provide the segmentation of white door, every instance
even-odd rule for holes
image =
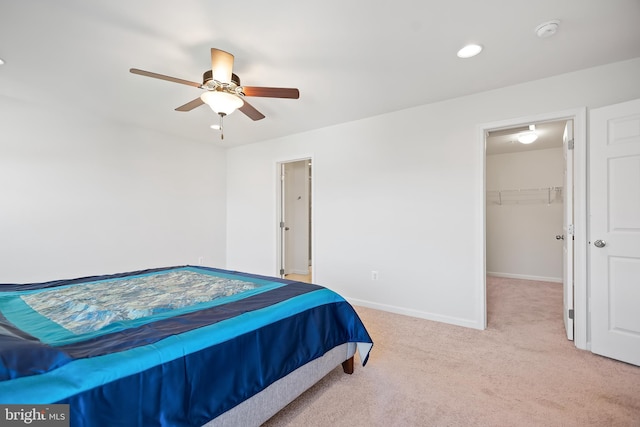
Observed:
[[[591,326],[592,352],[640,366],[640,99],[592,110],[590,116],[590,201],[589,254],[591,297]]]
[[[285,163],[284,181],[285,183],[284,201],[285,212],[284,216],[285,234],[284,232],[285,242],[285,259],[284,274],[287,275],[295,272],[294,266],[296,249],[295,240],[295,236],[297,232],[296,221],[296,212],[294,200],[295,190],[294,190],[296,178],[293,166],[295,162]]]
[[[280,260],[280,267],[279,274],[283,279],[286,271],[286,234],[285,221],[286,207],[285,196],[286,192],[285,171],[285,163],[281,163],[280,166],[279,176],[280,182],[280,196],[279,200],[280,204],[279,232],[280,252],[279,256]]]
[[[573,262],[574,258],[573,251],[574,247],[573,194],[573,120],[568,120],[565,126],[563,137],[563,144],[564,162],[565,166],[563,184],[563,205],[564,209],[563,222],[563,291],[564,321],[567,337],[570,341],[574,339],[573,309],[574,307],[574,280],[573,276],[574,266]]]

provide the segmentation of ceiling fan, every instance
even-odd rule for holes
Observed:
[[[209,105],[215,113],[219,115],[221,120],[220,129],[222,131],[222,118],[237,109],[254,121],[263,119],[265,116],[245,100],[245,97],[262,97],[299,99],[299,90],[295,88],[289,88],[242,86],[239,77],[232,72],[234,59],[234,55],[219,49],[211,48],[211,69],[204,72],[202,84],[195,82],[134,68],[129,69],[131,73],[196,87],[206,91],[199,97],[175,109],[177,111],[185,112],[190,111],[204,104]],[[224,138],[222,133],[220,137]]]

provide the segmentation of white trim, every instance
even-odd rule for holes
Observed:
[[[590,349],[590,339],[589,335],[590,313],[587,300],[588,290],[588,263],[587,259],[588,239],[587,216],[588,218],[587,197],[588,176],[587,159],[588,146],[587,141],[587,116],[586,107],[576,110],[574,118],[574,344],[581,349]]]
[[[304,275],[308,275],[309,273],[309,269],[305,270],[301,270],[293,269],[291,273],[289,274]]]
[[[509,119],[477,125],[478,150],[482,153],[478,156],[480,165],[477,178],[478,184],[478,234],[476,238],[477,249],[481,260],[481,274],[477,284],[479,294],[478,321],[486,324],[486,204],[485,196],[486,186],[486,157],[485,136],[487,131],[521,126],[533,123],[573,119],[574,123],[574,243],[574,342],[575,346],[581,349],[588,349],[590,345],[588,338],[589,333],[588,329],[589,313],[587,302],[587,283],[588,279],[587,266],[587,244],[588,240],[587,231],[587,162],[586,107],[574,109],[523,117]]]
[[[356,299],[345,297],[346,300],[351,304],[355,306],[360,306],[403,315],[459,326],[481,330],[485,328],[475,320],[442,315],[390,305],[377,303],[365,300]]]
[[[559,283],[563,283],[562,277],[551,277],[537,276],[517,274],[496,272],[492,272],[488,271],[487,276],[506,278],[527,280],[538,281]]]
[[[282,164],[287,162],[285,161],[277,161],[274,163],[275,167],[274,173],[275,179],[274,185],[275,205],[276,212],[275,219],[275,231],[276,253],[275,261],[276,261],[274,277],[280,277],[280,271],[282,264],[282,245],[280,225],[279,226],[282,216],[282,190],[281,186],[282,174]]]
[[[481,329],[487,329],[487,312],[486,308],[487,304],[486,293],[486,194],[486,133],[488,126],[479,126],[477,134],[479,139],[476,145],[478,152],[476,155],[480,159],[479,176],[476,180],[477,186],[476,190],[477,202],[477,218],[479,218],[478,235],[476,239],[478,251],[480,257],[479,270],[477,277],[476,299],[477,303],[476,311],[479,325],[483,325]]]

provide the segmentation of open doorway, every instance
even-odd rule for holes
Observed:
[[[563,213],[563,177],[564,173],[563,136],[566,120],[560,120],[488,132],[486,140],[486,254],[487,274],[492,276],[561,283],[563,275],[562,245]],[[518,138],[529,134],[538,136],[534,142],[520,143]]]
[[[487,307],[492,305],[492,299],[499,299],[498,290],[507,285],[530,286],[544,293],[552,292],[557,296],[562,295],[565,314],[558,310],[564,318],[568,338],[573,340],[573,155],[573,120],[569,119],[532,122],[512,127],[487,130],[485,140],[485,259]]]
[[[280,186],[279,199],[279,222],[278,226],[279,234],[279,273],[281,277],[308,283],[312,282],[312,185],[312,162],[310,158],[279,163]]]
[[[572,209],[573,224],[568,224],[568,219],[563,221],[563,233],[565,238],[560,245],[570,242],[573,252],[563,263],[563,270],[567,264],[573,267],[572,277],[563,276],[563,305],[562,309],[568,337],[570,333],[569,328],[572,324],[574,344],[581,349],[588,349],[588,324],[587,255],[588,242],[587,229],[587,202],[586,108],[575,109],[548,113],[487,123],[478,126],[478,137],[482,151],[479,184],[482,200],[481,226],[482,232],[480,242],[483,269],[479,285],[482,298],[479,302],[480,319],[485,329],[487,325],[487,207],[490,202],[486,190],[494,190],[487,185],[487,137],[489,133],[515,128],[527,131],[530,124],[540,125],[547,123],[562,121],[571,121],[573,134],[563,142],[563,147],[571,148],[570,158],[572,163],[572,169],[569,173],[572,183],[569,187],[572,191],[569,204]],[[569,300],[574,303],[571,309],[568,305]],[[572,321],[568,322],[569,315]],[[567,235],[571,234],[570,240]]]

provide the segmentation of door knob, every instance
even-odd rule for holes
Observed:
[[[556,240],[564,240],[564,235],[557,235],[555,236]]]
[[[595,246],[599,248],[602,248],[606,246],[606,241],[598,239],[594,243]]]

